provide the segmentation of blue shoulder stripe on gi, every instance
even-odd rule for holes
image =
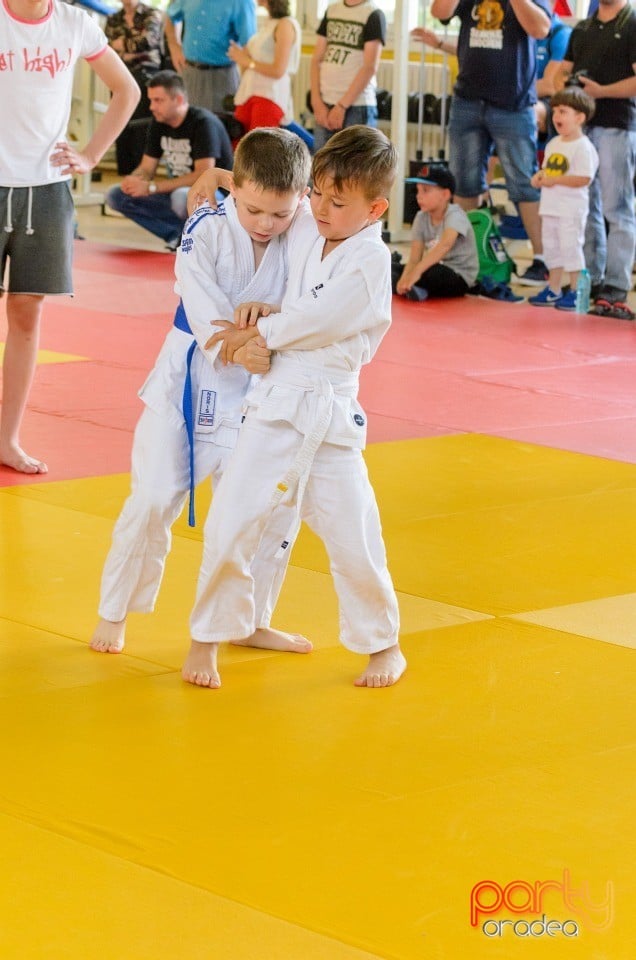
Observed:
[[[208,216],[225,216],[225,207],[221,201],[216,208],[212,208],[207,204],[197,209],[186,222],[183,232],[185,234],[190,234],[201,221]]]

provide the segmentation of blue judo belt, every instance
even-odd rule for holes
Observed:
[[[192,399],[192,378],[191,371],[192,359],[197,346],[196,340],[193,341],[188,350],[186,360],[186,373],[182,401],[182,408],[189,445],[189,502],[188,523],[190,527],[195,527],[195,506],[194,495],[195,491],[194,472],[194,415]],[[193,336],[182,302],[180,301],[174,316],[174,326],[184,332]]]

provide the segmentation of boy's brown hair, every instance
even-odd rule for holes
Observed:
[[[338,131],[315,155],[312,166],[312,181],[319,181],[326,177],[332,180],[336,189],[341,190],[343,186],[351,186],[360,188],[367,199],[388,198],[392,186],[397,175],[398,159],[397,151],[389,139],[379,129],[363,125],[354,125]]]
[[[572,109],[585,115],[586,121],[589,121],[593,116],[595,112],[595,104],[593,98],[581,88],[574,86],[568,86],[554,94],[551,98],[550,105],[551,109],[559,105],[571,107]]]
[[[281,128],[258,128],[251,131],[240,140],[235,152],[233,168],[233,176],[236,186],[240,187],[246,181],[250,181],[263,190],[270,190],[279,194],[290,192],[301,193],[307,188],[311,166],[311,158],[304,142],[295,134]]]

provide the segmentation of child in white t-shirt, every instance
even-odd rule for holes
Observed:
[[[57,0],[5,0],[0,6],[0,259],[0,297],[5,289],[4,267],[8,261],[6,310],[7,324],[0,410],[0,464],[23,474],[47,474],[48,464],[24,451],[19,435],[37,363],[38,343],[45,296],[72,294],[72,262],[74,227],[74,207],[69,185],[71,178],[89,173],[125,126],[140,97],[139,87],[119,57],[109,46],[105,34],[86,11]],[[83,148],[66,139],[72,100],[74,71],[82,59],[111,93],[110,104]]]
[[[553,306],[560,310],[575,311],[576,289],[579,272],[585,265],[583,249],[586,223],[589,205],[589,186],[598,168],[598,156],[594,146],[583,132],[584,125],[593,116],[595,108],[593,99],[579,87],[567,87],[552,97],[553,124],[558,133],[546,146],[542,168],[532,177],[531,184],[541,190],[540,208],[544,256],[549,272],[548,285],[538,294],[529,298],[529,304],[540,307]],[[569,274],[570,290],[564,294],[561,290],[564,272]]]

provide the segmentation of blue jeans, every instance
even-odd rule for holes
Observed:
[[[171,193],[158,193],[144,197],[131,197],[124,193],[119,186],[114,186],[107,191],[105,198],[106,205],[139,225],[167,243],[177,240],[180,236],[187,217],[187,187],[178,188]]]
[[[359,124],[372,127],[376,127],[378,114],[376,106],[351,106],[346,111],[343,124],[343,128]],[[326,144],[329,139],[338,131],[328,129],[316,124],[314,131],[314,149],[316,151]]]
[[[489,155],[493,146],[503,168],[509,197],[512,202],[538,202],[541,193],[530,185],[530,178],[537,169],[537,140],[535,115],[532,106],[520,111],[510,111],[495,107],[482,100],[467,100],[454,95],[451,102],[449,122],[449,164],[457,184],[456,195],[465,198],[476,197],[486,190],[486,173]]]
[[[636,133],[614,128],[591,127],[587,134],[599,154],[599,170],[589,189],[589,209],[585,240],[585,258],[592,282],[603,285],[604,292],[610,294],[612,299],[624,300],[632,285],[632,268],[634,260],[636,219],[634,213],[634,178],[636,158]]]

